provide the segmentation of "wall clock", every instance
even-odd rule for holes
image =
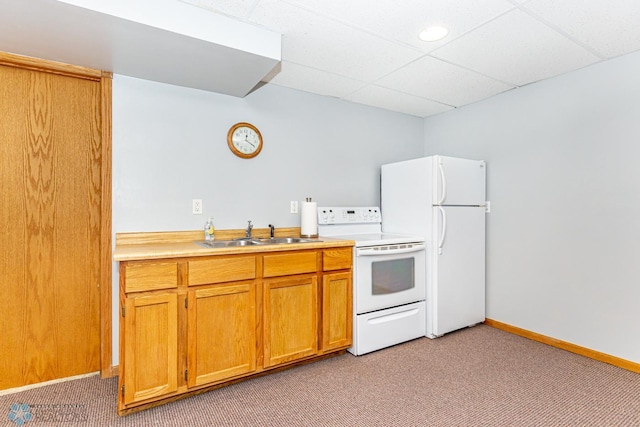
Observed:
[[[242,158],[252,158],[258,155],[262,149],[263,143],[262,135],[258,129],[250,123],[241,122],[234,125],[229,129],[227,137],[228,146],[235,155]]]

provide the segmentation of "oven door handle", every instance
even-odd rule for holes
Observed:
[[[373,247],[357,248],[357,256],[377,256],[392,255],[408,253],[417,252],[423,251],[426,248],[424,244],[415,244],[410,247],[405,248],[389,249],[381,249],[378,247]]]

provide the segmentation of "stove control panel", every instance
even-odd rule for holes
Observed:
[[[318,225],[339,224],[362,224],[381,223],[382,221],[379,207],[317,207]]]

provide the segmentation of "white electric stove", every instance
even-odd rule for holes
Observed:
[[[379,207],[318,207],[318,233],[320,237],[338,237],[355,241],[353,273],[354,292],[353,299],[353,346],[347,350],[355,355],[361,355],[426,335],[425,307],[426,281],[425,275],[426,247],[423,237],[408,235],[382,233],[382,218]]]

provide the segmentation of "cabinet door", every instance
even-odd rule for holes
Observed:
[[[177,363],[177,293],[134,297],[125,299],[124,336],[124,403],[128,404],[160,396],[177,391],[178,368]]]
[[[341,348],[348,348],[352,343],[352,277],[350,272],[344,272],[325,275],[323,278],[322,299],[322,351],[325,352]]]
[[[188,386],[191,387],[214,382],[255,371],[256,367],[256,298],[254,281],[244,283],[226,284],[190,291],[188,295]]]
[[[264,366],[268,367],[289,362],[319,353],[318,352],[318,341],[317,304],[318,292],[316,276],[298,276],[285,279],[272,279],[264,281],[263,305],[264,309]]]

